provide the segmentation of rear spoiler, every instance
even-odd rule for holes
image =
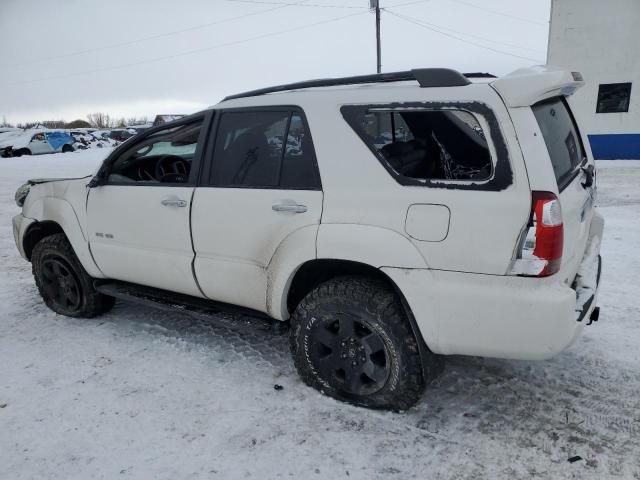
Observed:
[[[582,75],[578,72],[572,72],[540,66],[517,70],[490,83],[493,88],[498,92],[509,107],[525,107],[548,98],[558,96],[569,96],[585,84]]]

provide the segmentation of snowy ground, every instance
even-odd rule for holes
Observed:
[[[572,348],[552,361],[538,363],[458,357],[450,359],[443,376],[432,385],[418,406],[404,414],[376,412],[340,404],[304,386],[296,377],[284,338],[233,333],[181,315],[120,303],[109,315],[89,321],[56,316],[42,304],[32,281],[29,264],[20,259],[13,243],[10,219],[17,211],[12,193],[26,178],[89,174],[105,151],[98,151],[0,160],[0,477],[8,479],[58,478],[62,479],[113,478],[175,479],[202,478],[450,479],[455,478],[640,479],[640,279],[640,163],[609,162],[599,170],[600,204],[607,223],[603,247],[604,267],[600,323],[590,327]],[[567,459],[577,454],[584,459],[570,464]]]

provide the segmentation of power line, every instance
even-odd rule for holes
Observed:
[[[329,8],[352,9],[356,9],[363,10],[369,7],[350,5],[342,5],[320,4],[297,3],[277,2],[272,1],[252,0],[227,0],[228,2],[237,3],[263,4],[272,5],[294,6],[301,7],[308,7]]]
[[[463,0],[449,0],[472,8],[474,8],[485,11],[493,14],[502,16],[514,19],[533,24],[544,26],[548,26],[549,24],[509,14],[477,5]]]
[[[546,53],[541,50],[533,49],[519,45],[495,40],[488,38],[465,32],[463,32],[439,25],[428,22],[423,20],[413,19],[426,25],[439,29],[445,30],[457,34],[474,38],[487,42],[530,51],[538,53]],[[389,8],[395,8],[393,7],[388,7],[382,10],[384,10],[390,13]]]
[[[453,38],[465,43],[501,54],[511,56],[513,57],[542,63],[541,60],[523,56],[486,46],[482,45],[449,33],[443,31],[428,25],[414,18],[405,16],[389,10],[384,10],[391,15],[413,24],[448,37]]]
[[[8,67],[16,67],[40,63],[48,61],[61,59],[120,47],[139,43],[155,39],[167,37],[180,34],[205,28],[212,26],[243,19],[249,17],[264,14],[291,6],[296,6],[304,3],[310,0],[304,0],[297,3],[278,4],[278,6],[262,10],[224,19],[197,25],[177,30],[162,33],[136,39],[107,45],[58,55],[7,66]]]
[[[156,62],[199,53],[212,50],[236,45],[297,31],[341,20],[347,18],[368,13],[368,11],[361,11],[338,17],[313,23],[278,31],[259,35],[239,40],[187,51],[175,54],[158,57],[136,62],[114,66],[95,69],[63,75],[47,77],[20,82],[12,82],[6,83],[3,85],[19,85],[35,83],[45,81],[69,78],[83,75],[127,68]]]
[[[263,4],[274,5],[281,5],[305,7],[333,8],[350,9],[367,9],[370,8],[365,6],[347,5],[325,4],[292,3],[277,1],[255,0],[227,0],[228,2],[237,3]],[[421,3],[425,3],[433,0],[414,0],[409,2],[392,5],[387,8],[392,8],[399,7]]]
[[[403,3],[391,5],[385,8],[395,8],[407,6],[421,3],[425,3],[433,0],[415,0],[404,3]]]

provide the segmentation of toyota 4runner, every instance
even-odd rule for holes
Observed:
[[[31,263],[36,284],[47,306],[63,315],[89,318],[108,311],[118,297],[204,314],[232,310],[290,325],[290,344],[294,362],[304,382],[333,397],[372,408],[406,409],[417,401],[425,385],[438,373],[441,355],[457,354],[518,359],[549,359],[570,345],[585,325],[598,319],[596,300],[600,275],[600,242],[605,222],[593,206],[597,174],[586,137],[581,133],[570,108],[570,95],[583,84],[580,74],[535,67],[497,78],[487,74],[462,74],[448,69],[430,69],[303,82],[233,95],[210,109],[145,131],[117,147],[90,178],[30,180],[15,193],[23,212],[12,221],[18,250]],[[249,316],[234,316],[240,325]]]

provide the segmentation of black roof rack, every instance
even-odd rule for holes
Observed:
[[[497,78],[496,76],[490,73],[484,72],[474,72],[470,73],[464,73],[463,75],[468,78]]]
[[[225,97],[223,101],[239,98],[258,96],[270,93],[316,87],[392,82],[416,80],[422,88],[438,87],[464,86],[470,84],[469,78],[495,78],[492,74],[484,73],[463,74],[455,70],[442,68],[424,68],[405,71],[336,78],[311,80],[287,84],[265,88],[232,95]]]

